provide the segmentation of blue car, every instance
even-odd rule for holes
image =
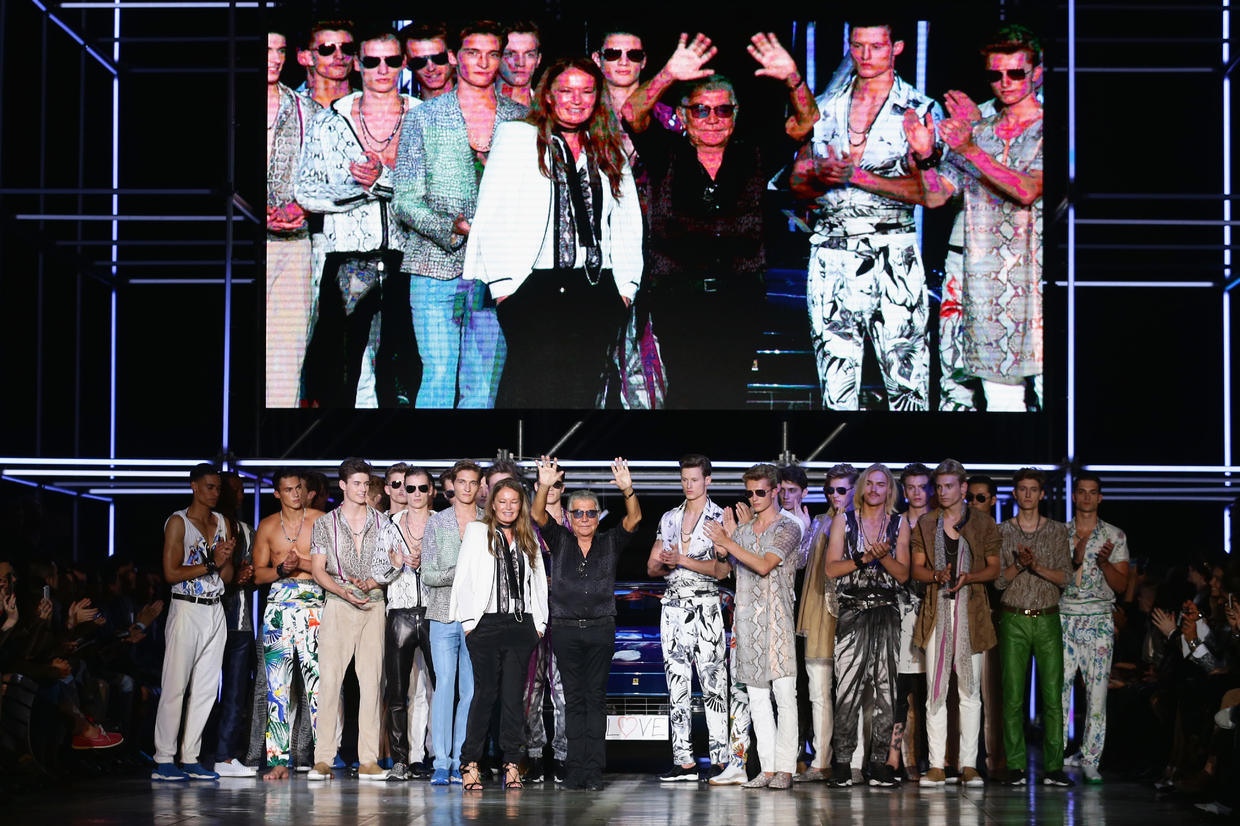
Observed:
[[[617,582],[615,588],[616,616],[616,644],[608,679],[607,694],[608,715],[666,714],[668,710],[668,696],[660,637],[660,601],[665,591],[665,582]],[[732,590],[720,588],[726,639],[730,644],[734,597]],[[702,710],[701,690],[695,672],[692,687],[692,705],[695,712]]]

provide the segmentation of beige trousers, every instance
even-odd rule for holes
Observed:
[[[302,367],[307,345],[312,303],[311,282],[311,246],[308,238],[283,240],[266,240],[267,271],[265,344],[266,348],[266,407],[289,408],[298,406]]]
[[[358,719],[358,760],[363,765],[377,762],[380,735],[382,666],[384,649],[385,603],[381,601],[368,603],[367,607],[359,608],[332,595],[325,599],[318,632],[320,673],[318,727],[315,738],[315,763],[332,764],[339,737],[341,686],[349,662],[354,661],[360,692]]]

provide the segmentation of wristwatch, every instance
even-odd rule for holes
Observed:
[[[914,155],[914,163],[917,169],[924,171],[935,168],[939,165],[942,158],[942,150],[937,144],[930,155],[924,159],[918,158]]]

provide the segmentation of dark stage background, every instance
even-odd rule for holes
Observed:
[[[1083,72],[1077,75],[1077,182],[1068,193],[1066,6],[1035,2],[902,4],[896,15],[910,41],[918,18],[933,19],[927,92],[939,99],[948,87],[986,97],[974,47],[938,51],[946,41],[974,45],[1005,16],[1040,30],[1046,46],[1046,192],[1047,408],[1045,414],[907,414],[758,410],[711,413],[535,411],[266,411],[262,409],[262,227],[246,214],[265,200],[261,157],[262,36],[272,18],[266,10],[125,10],[119,44],[118,212],[141,220],[121,220],[114,272],[110,220],[73,220],[72,216],[110,216],[112,205],[112,11],[49,8],[105,60],[96,60],[32,3],[0,3],[0,217],[0,283],[7,322],[0,329],[8,426],[0,435],[0,452],[9,457],[265,457],[298,460],[358,455],[425,458],[488,457],[518,447],[518,422],[528,456],[546,449],[578,420],[585,423],[559,452],[560,458],[670,458],[698,449],[717,459],[772,460],[785,448],[803,458],[840,424],[848,425],[819,460],[936,460],[948,454],[969,462],[1062,463],[1068,460],[1066,358],[1066,204],[1070,193],[1079,218],[1218,220],[1223,161],[1217,5],[1082,7],[1077,20],[1080,63],[1095,67],[1200,67],[1202,71]],[[1084,288],[1077,291],[1075,463],[1219,465],[1223,448],[1223,276],[1219,226],[1102,225],[1077,227],[1077,280],[1211,282],[1204,289]],[[831,8],[781,2],[726,15],[718,4],[629,4],[646,37],[652,73],[681,29],[704,30],[725,44],[717,68],[738,79],[749,74],[742,43],[759,26],[791,39],[792,21],[819,21],[819,91],[839,60],[841,14]],[[106,545],[109,506],[0,481],[0,506],[18,528],[15,548],[97,559]],[[1102,515],[1129,530],[1135,555],[1167,558],[1218,551],[1222,542],[1221,503],[1192,500],[1108,501]],[[187,499],[116,496],[116,551],[150,559],[157,553],[163,518]],[[590,7],[560,3],[480,3],[477,14],[550,20],[547,55],[581,44]],[[780,266],[804,266],[805,239],[795,236],[777,251]],[[115,431],[111,427],[110,334],[113,300],[116,307]],[[294,17],[336,16],[339,6],[298,3]],[[647,527],[670,500],[647,499]],[[914,65],[902,58],[896,70],[911,79]],[[231,303],[222,279],[231,268]]]

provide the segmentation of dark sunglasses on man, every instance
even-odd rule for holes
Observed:
[[[384,57],[374,56],[361,56],[360,61],[363,68],[371,70],[378,68],[380,62],[384,62],[390,68],[400,68],[404,62],[403,56],[399,55],[389,55]]]
[[[758,498],[765,498],[771,491],[763,489],[758,489],[756,490],[746,490],[744,493],[745,497],[749,499]]]
[[[989,498],[989,494],[980,492],[975,494],[968,494],[966,493],[964,498],[966,502],[975,501],[979,503],[983,503],[987,502]]]
[[[720,104],[712,107],[704,104],[695,104],[686,107],[692,117],[700,120],[708,118],[713,110],[716,116],[721,119],[731,119],[734,115],[736,108],[736,104]]]
[[[1028,71],[1022,68],[1017,69],[997,70],[987,70],[985,74],[989,83],[997,83],[1002,81],[1005,74],[1010,79],[1014,81],[1022,81],[1026,79]]]
[[[646,57],[646,51],[643,49],[630,49],[626,51],[615,48],[605,48],[602,51],[603,60],[610,62],[619,61],[622,55],[625,55],[631,62],[638,63],[642,62]]]
[[[412,57],[408,59],[408,67],[413,71],[419,71],[425,68],[429,62],[439,66],[447,65],[449,61],[448,53],[445,51],[428,56]]]
[[[333,55],[337,49],[345,56],[355,56],[358,52],[358,44],[354,42],[343,42],[341,43],[323,43],[316,47],[318,54],[323,57],[329,57]]]
[[[824,486],[824,495],[830,496],[833,492],[838,495],[845,495],[850,492],[851,488],[842,486],[838,487]]]
[[[599,511],[595,509],[584,510],[580,509],[570,510],[570,516],[574,519],[594,519],[598,517]]]

